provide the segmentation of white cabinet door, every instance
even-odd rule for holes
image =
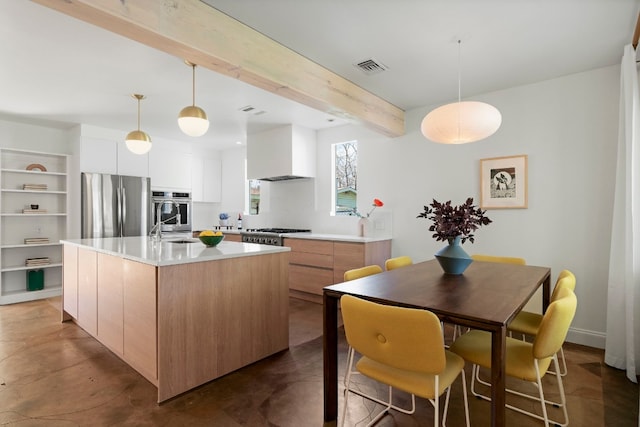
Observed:
[[[192,200],[195,202],[205,202],[204,187],[204,160],[197,156],[192,156],[191,160],[192,192]]]
[[[149,153],[149,175],[151,178],[151,187],[157,189],[173,189],[191,191],[191,173],[190,169],[191,159],[191,155],[173,150],[169,150],[158,147],[153,147]]]
[[[204,201],[209,202],[221,202],[221,159],[206,159],[204,164],[203,171],[203,181],[204,187],[203,191],[204,195]]]
[[[121,175],[145,177],[149,176],[149,154],[147,153],[141,155],[133,153],[127,149],[125,141],[119,141],[117,144],[117,173]]]
[[[192,192],[192,199],[196,202],[221,202],[221,159],[204,158],[200,156],[192,156],[191,160]]]
[[[112,174],[117,174],[118,158],[118,149],[116,141],[98,138],[83,136],[81,140],[80,151],[80,172],[86,172]]]

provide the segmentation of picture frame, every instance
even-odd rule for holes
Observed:
[[[527,171],[528,161],[528,155],[515,155],[517,156],[500,157],[481,159],[480,162],[481,186],[480,190],[481,196],[480,207],[483,209],[522,209],[528,207]]]

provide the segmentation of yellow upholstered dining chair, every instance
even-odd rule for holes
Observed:
[[[344,273],[343,277],[344,281],[349,281],[376,274],[383,272],[382,268],[377,265],[369,265],[363,267],[349,270]],[[350,358],[354,348],[349,347],[347,358],[348,359]],[[357,393],[364,397],[371,398],[371,396],[366,395],[362,393]],[[345,378],[345,387],[346,385],[346,376]]]
[[[543,318],[542,314],[525,311],[520,311],[508,326],[509,333],[519,333],[525,335],[536,336]],[[555,301],[558,297],[562,288],[566,288],[575,291],[576,281],[575,275],[569,270],[564,270],[560,272],[549,302]],[[561,346],[560,353],[562,364],[561,376],[565,376],[567,372],[566,360]]]
[[[506,263],[522,265],[526,265],[526,262],[524,258],[517,257],[497,256],[481,254],[475,254],[470,256],[474,261],[491,262],[502,263]]]
[[[397,257],[391,258],[385,261],[385,267],[386,271],[407,266],[413,264],[412,258],[408,256],[401,256]]]
[[[526,265],[526,262],[524,258],[516,257],[502,256],[498,256],[482,254],[474,254],[470,256],[474,261],[504,263],[520,265]],[[454,325],[453,336],[453,340],[462,333],[458,325]]]
[[[369,265],[363,267],[349,270],[344,273],[344,281],[348,281],[353,280],[364,277],[383,272],[382,268],[377,265]]]
[[[505,371],[507,376],[534,383],[537,387],[539,397],[507,389],[508,392],[540,402],[542,409],[542,416],[509,404],[505,406],[511,409],[544,421],[546,427],[551,423],[563,426],[568,425],[568,417],[564,389],[559,369],[557,354],[565,339],[576,310],[577,300],[573,291],[567,288],[559,289],[557,300],[550,304],[544,315],[537,334],[532,343],[508,337],[506,339],[506,350]],[[476,396],[490,401],[488,397],[475,391],[475,374],[479,367],[491,368],[491,334],[485,331],[473,330],[461,336],[451,345],[450,350],[473,364],[471,386],[471,392]],[[553,361],[561,402],[557,403],[545,400],[542,384],[542,379]],[[549,419],[547,412],[547,404],[551,404],[561,407],[564,417],[564,422],[553,421]]]
[[[344,425],[351,385],[351,375],[355,371],[389,386],[388,401],[373,399],[379,403],[385,405],[385,409],[370,421],[368,426],[374,424],[392,409],[411,414],[415,412],[415,395],[429,400],[434,408],[434,425],[439,426],[440,406],[440,396],[446,392],[442,423],[445,426],[452,383],[460,376],[462,381],[466,423],[469,427],[468,406],[464,373],[464,360],[459,356],[448,351],[444,347],[440,322],[436,315],[428,311],[379,304],[344,294],[341,299],[341,306],[347,344],[356,350],[350,354],[347,372],[346,390],[341,425]],[[393,404],[393,387],[412,394],[412,404],[410,409],[400,408]],[[355,351],[361,355],[354,368],[354,359]]]

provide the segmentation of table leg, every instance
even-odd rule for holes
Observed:
[[[491,392],[491,425],[494,427],[501,427],[506,425],[505,414],[506,394],[505,389],[505,369],[506,337],[506,325],[500,328],[492,331],[492,347]]]
[[[551,277],[549,273],[543,282],[543,302],[542,300],[543,305],[543,309],[542,313],[545,313],[547,309],[550,302],[551,289]]]
[[[329,296],[325,293],[323,296],[323,363],[324,399],[324,419],[325,423],[337,420],[338,400],[338,370],[337,366],[338,360],[338,336],[337,332],[338,322],[337,318],[338,310],[338,299],[334,297]]]

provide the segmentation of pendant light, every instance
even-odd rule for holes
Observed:
[[[195,105],[195,71],[196,65],[188,61],[185,61],[186,64],[192,67],[192,97],[193,101],[192,105],[183,108],[179,114],[178,121],[179,126],[182,131],[189,136],[198,137],[204,135],[207,131],[209,127],[209,123],[205,111]]]
[[[461,144],[479,141],[488,137],[495,133],[501,125],[502,117],[498,109],[487,103],[472,101],[461,102],[460,53],[460,40],[458,40],[458,102],[443,105],[433,110],[426,115],[421,124],[422,134],[428,139],[435,142],[445,144]]]
[[[138,101],[137,130],[131,132],[127,134],[126,139],[126,145],[128,149],[132,152],[136,154],[145,154],[151,149],[152,145],[151,139],[148,134],[140,130],[140,101],[146,97],[144,95],[136,94],[131,95]]]

